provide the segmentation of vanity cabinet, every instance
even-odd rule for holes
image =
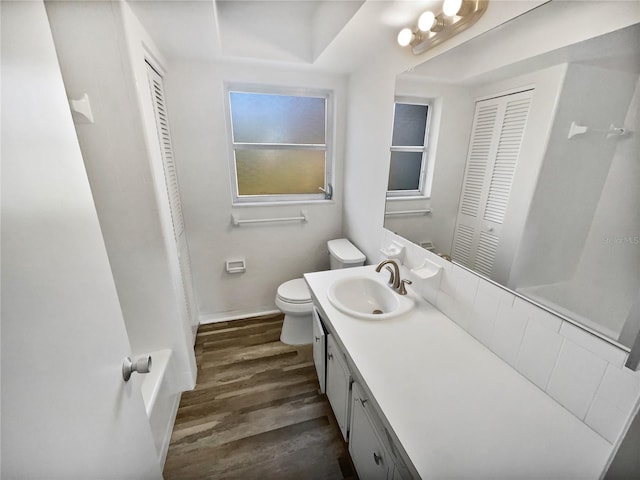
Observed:
[[[318,310],[314,306],[313,311],[313,358],[318,377],[321,393],[326,393],[326,335]]]
[[[340,429],[344,439],[347,440],[349,423],[350,399],[350,394],[352,379],[345,357],[332,335],[328,333],[326,348],[326,394],[330,403]]]
[[[353,384],[352,393],[349,450],[353,463],[360,478],[370,480],[390,480],[394,478],[395,465],[391,456],[386,448],[379,432],[375,416],[375,412],[371,411],[370,402],[363,393],[360,386],[357,382]]]

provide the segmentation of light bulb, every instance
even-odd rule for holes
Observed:
[[[418,22],[418,27],[421,31],[426,32],[430,30],[435,20],[435,16],[433,12],[429,11],[426,11],[420,15]]]
[[[399,45],[403,47],[408,46],[413,38],[413,33],[411,29],[409,28],[403,28],[399,33],[397,37],[397,41]]]
[[[456,15],[459,11],[462,5],[462,0],[445,0],[443,6],[443,14],[450,17]]]

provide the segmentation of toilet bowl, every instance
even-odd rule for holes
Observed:
[[[312,343],[313,337],[312,317],[313,305],[310,292],[304,278],[297,278],[283,283],[278,287],[275,301],[276,305],[285,315],[280,338],[281,342],[291,345],[299,345]],[[327,244],[330,256],[330,269],[346,268],[364,265],[366,258],[348,239],[330,240]]]

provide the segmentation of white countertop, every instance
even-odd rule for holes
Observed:
[[[557,479],[600,478],[612,449],[611,445],[426,301],[409,292],[417,300],[415,309],[400,317],[383,320],[365,320],[348,316],[335,309],[325,294],[334,280],[356,274],[388,277],[388,273],[376,273],[373,266],[305,274],[305,278],[331,329],[347,352],[349,360],[365,383],[415,468],[423,479],[460,478],[513,479],[520,478]]]

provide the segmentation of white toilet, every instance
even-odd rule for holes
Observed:
[[[313,339],[312,326],[312,312],[313,306],[311,296],[304,278],[298,278],[281,284],[278,288],[275,302],[277,307],[283,312],[285,316],[280,338],[283,343],[291,345],[311,344]],[[366,258],[348,239],[335,239],[327,242],[330,256],[330,266],[331,270],[360,266],[364,265]]]

